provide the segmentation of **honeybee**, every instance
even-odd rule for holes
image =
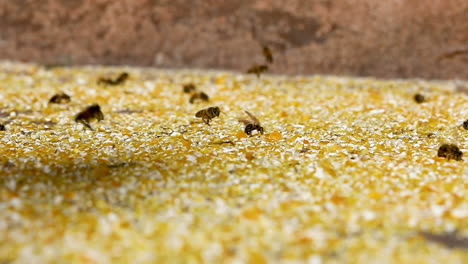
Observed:
[[[265,59],[268,63],[273,63],[273,56],[271,51],[268,46],[263,46],[262,53],[263,51],[263,55]]]
[[[453,159],[459,161],[463,160],[462,159],[463,154],[459,148],[456,145],[452,144],[442,144],[438,150],[437,156],[446,158],[449,160]]]
[[[94,130],[93,129],[90,124],[91,120],[95,120],[99,121],[104,120],[104,116],[98,104],[94,104],[77,114],[76,118],[75,116],[75,121],[84,125],[88,128],[92,130]]]
[[[462,127],[466,130],[468,130],[468,119],[464,121],[462,125]]]
[[[191,83],[187,84],[186,83],[183,87],[183,92],[186,93],[190,93],[191,95],[190,100],[189,98],[189,103],[193,104],[196,100],[198,100],[205,101],[205,102],[209,101],[209,96],[205,93],[201,91],[196,91],[197,89],[195,85]]]
[[[209,97],[206,93],[199,91],[201,92],[193,92],[189,100],[189,103],[193,104],[196,101],[194,100],[199,100],[207,102],[208,100],[209,102]]]
[[[266,65],[260,64],[262,65],[254,65],[250,68],[247,71],[248,74],[253,73],[257,75],[257,77],[260,77],[260,74],[265,72],[268,71],[268,66]]]
[[[210,108],[203,109],[199,111],[195,114],[195,117],[200,118],[208,125],[211,120],[212,119],[219,116],[221,112],[219,108],[220,107],[208,107]]]
[[[239,119],[239,121],[246,125],[244,131],[247,135],[251,135],[254,130],[256,130],[262,134],[264,134],[264,128],[261,126],[259,121],[254,115],[247,111],[243,111],[251,118],[249,119]]]
[[[183,87],[183,92],[186,93],[190,93],[195,91],[196,90],[196,86],[194,84],[190,83],[189,84],[185,84]]]
[[[55,94],[51,99],[50,97],[49,103],[53,103],[57,104],[66,103],[70,102],[71,98],[70,96],[62,92]]]
[[[421,103],[425,102],[426,100],[425,96],[419,93],[418,93],[414,95],[414,100],[418,103],[420,104]]]
[[[0,124],[0,131],[6,131],[6,128],[4,124]]]
[[[103,77],[99,78],[97,83],[99,84],[110,85],[118,85],[124,82],[128,79],[129,75],[127,72],[123,72],[114,80],[113,80],[109,78],[105,78]]]

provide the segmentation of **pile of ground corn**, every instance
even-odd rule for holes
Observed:
[[[1,62],[0,67],[0,124],[4,124],[4,131],[0,131],[0,263],[378,263],[468,263],[468,131],[461,125],[468,117],[468,96],[456,90],[464,82],[432,82],[420,80],[382,80],[325,76],[260,76],[214,71],[145,69],[124,67],[88,67],[46,68],[38,65]],[[75,121],[75,115],[92,104],[99,104],[105,120],[91,122],[92,130]],[[265,133],[245,134],[240,118],[248,118],[244,110],[257,116]],[[456,144],[465,155],[463,160],[450,160],[436,155],[443,143]],[[209,102],[199,101],[189,104],[190,95],[183,92],[183,86],[191,83],[209,96]],[[220,107],[221,114],[206,124],[194,116],[197,111],[212,106]],[[99,77],[113,78],[126,71],[130,78],[117,85],[98,84]],[[68,94],[72,101],[59,104],[48,103],[49,99],[60,91]],[[414,96],[418,93],[424,96],[424,102],[416,103]]]

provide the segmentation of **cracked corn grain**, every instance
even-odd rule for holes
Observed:
[[[414,234],[422,230],[467,232],[468,193],[466,161],[451,161],[437,157],[435,153],[442,142],[455,142],[463,152],[467,147],[465,130],[458,130],[456,122],[466,117],[468,99],[449,82],[391,81],[316,76],[312,77],[255,76],[213,71],[172,71],[130,68],[56,68],[48,70],[36,66],[4,62],[0,64],[1,121],[9,126],[0,136],[0,262],[37,263],[98,263],[245,262],[249,263],[298,261],[367,263],[383,257],[393,263],[424,262],[466,262],[466,253],[459,250],[449,251]],[[210,126],[197,123],[193,114],[201,108],[188,102],[179,87],[190,82],[200,84],[224,113]],[[84,129],[73,120],[76,113],[92,103],[99,103],[107,119],[93,125],[94,131]],[[268,134],[248,138],[236,119],[247,109],[259,115]],[[111,89],[95,84],[98,76],[126,70],[133,78],[123,85]],[[68,91],[74,98],[68,105],[46,105],[50,93]],[[416,105],[406,97],[422,89],[432,98],[423,105]],[[212,144],[229,140],[234,144]]]

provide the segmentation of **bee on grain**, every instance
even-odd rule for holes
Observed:
[[[442,144],[438,150],[437,156],[446,158],[449,160],[453,159],[459,161],[463,160],[462,159],[463,154],[459,148],[456,145],[452,144]]]
[[[239,119],[239,121],[246,125],[244,131],[247,135],[251,135],[254,130],[256,130],[262,134],[264,134],[264,128],[261,126],[259,121],[254,115],[247,111],[243,111],[251,118],[249,119]]]
[[[63,103],[67,103],[71,101],[71,97],[68,95],[62,92],[56,94],[50,98],[49,103],[59,104]]]
[[[74,118],[77,123],[81,123],[91,130],[93,130],[90,124],[91,120],[95,120],[99,121],[104,120],[104,116],[98,104],[94,104],[77,114],[78,115]]]
[[[200,118],[208,125],[211,120],[212,119],[219,116],[221,112],[219,108],[220,107],[208,107],[210,108],[203,109],[199,111],[195,114],[195,117]]]
[[[209,96],[205,93],[201,91],[196,91],[197,89],[195,85],[191,83],[187,84],[186,83],[183,87],[183,92],[191,94],[189,101],[189,103],[193,104],[196,100],[198,100],[205,101],[205,102],[209,101]]]
[[[190,83],[188,84],[183,85],[183,92],[186,93],[190,93],[195,91],[196,90],[196,86],[194,84]]]
[[[263,51],[263,55],[265,59],[268,63],[273,63],[273,56],[271,51],[268,46],[263,46],[262,53]]]
[[[268,71],[268,66],[266,65],[260,64],[262,65],[254,65],[250,68],[247,71],[248,74],[250,74],[252,73],[257,75],[257,77],[260,77],[260,73],[261,74],[267,71]]]
[[[117,85],[121,84],[127,80],[129,76],[129,74],[125,72],[123,72],[114,80],[113,80],[109,78],[105,78],[103,77],[99,78],[97,83],[99,84],[110,85]]]
[[[418,93],[414,95],[414,100],[419,104],[425,102],[426,100],[425,96],[419,93]]]
[[[193,104],[196,100],[199,100],[207,102],[209,101],[209,97],[206,93],[199,91],[201,92],[193,92],[189,100],[189,103]]]

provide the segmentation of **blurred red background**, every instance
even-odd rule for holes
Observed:
[[[178,68],[212,68],[244,71],[254,63],[262,62],[261,45],[266,44],[272,48],[275,60],[270,72],[293,74],[313,74],[317,73],[385,77],[417,77],[442,79],[459,78],[468,79],[468,52],[449,58],[439,59],[441,55],[456,50],[468,50],[468,0],[390,0],[386,1],[368,0],[288,0],[119,0],[0,0],[0,58],[49,64],[121,64]]]

